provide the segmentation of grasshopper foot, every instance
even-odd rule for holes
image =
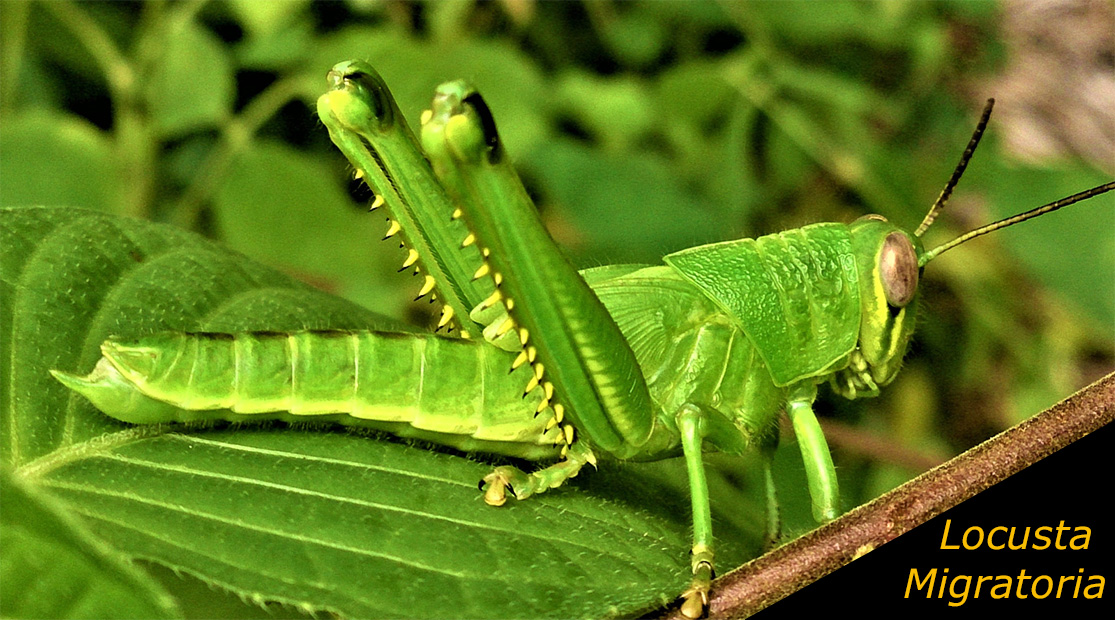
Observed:
[[[692,620],[695,620],[706,616],[708,607],[708,595],[707,586],[703,589],[694,585],[682,594],[682,603],[680,609],[683,616]]]
[[[711,550],[695,548],[693,568],[693,578],[689,588],[681,594],[682,603],[680,609],[683,616],[692,620],[705,617],[707,613],[709,604],[709,591],[714,573]]]
[[[596,462],[595,457],[587,446],[580,442],[576,442],[571,447],[565,460],[535,472],[527,474],[512,466],[499,466],[481,480],[480,488],[484,493],[484,501],[491,506],[501,506],[506,502],[508,489],[516,499],[521,500],[559,486],[577,474],[583,465]]]
[[[524,499],[532,494],[529,476],[517,468],[509,466],[499,466],[491,473],[484,477],[481,483],[481,488],[484,492],[484,501],[489,505],[498,507],[506,503],[508,489],[516,499]]]

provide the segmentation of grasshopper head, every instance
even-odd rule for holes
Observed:
[[[920,240],[892,224],[880,215],[867,215],[852,223],[850,229],[860,284],[861,314],[860,335],[848,366],[834,374],[832,384],[835,391],[848,398],[877,395],[880,387],[892,381],[899,369],[914,329],[917,288],[921,272],[918,262],[922,250]]]
[[[926,264],[951,248],[981,236],[1040,216],[1115,189],[1115,182],[1110,182],[1010,217],[977,228],[928,251],[921,244],[921,235],[929,228],[943,208],[965,169],[988,123],[994,100],[988,100],[975,131],[955,170],[938,198],[914,233],[910,234],[889,223],[880,215],[866,215],[850,225],[860,279],[862,310],[861,330],[857,347],[853,350],[848,366],[832,375],[833,389],[848,398],[864,395],[876,396],[879,387],[889,383],[898,371],[914,328],[914,311],[918,282]]]

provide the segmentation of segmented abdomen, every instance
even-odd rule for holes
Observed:
[[[558,428],[545,429],[551,411],[535,416],[542,395],[536,392],[522,397],[530,372],[527,366],[509,373],[512,359],[508,353],[483,344],[425,334],[355,331],[309,331],[288,333],[258,332],[231,334],[205,333],[162,333],[131,342],[109,341],[102,350],[117,368],[146,395],[189,410],[227,409],[245,415],[285,412],[292,416],[324,416],[333,421],[380,428],[400,435],[424,438],[468,449],[483,449],[487,441],[549,446],[561,441]],[[474,445],[462,440],[465,436],[482,441]],[[392,423],[399,423],[419,432],[409,432]],[[518,454],[518,449],[496,451]],[[447,442],[445,435],[459,437]],[[286,415],[265,416],[289,419]]]

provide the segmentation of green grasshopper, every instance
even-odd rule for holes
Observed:
[[[328,74],[331,89],[318,100],[318,112],[334,141],[376,195],[371,209],[386,208],[392,217],[386,238],[401,234],[409,247],[403,267],[426,275],[419,297],[436,294],[444,306],[438,326],[459,336],[361,331],[259,332],[232,334],[166,332],[129,340],[109,339],[93,372],[84,377],[53,370],[55,376],[113,418],[134,423],[223,419],[323,420],[365,426],[458,448],[556,462],[531,474],[503,465],[480,481],[486,503],[496,506],[559,486],[598,458],[653,460],[683,455],[687,464],[693,513],[692,584],[682,595],[682,613],[698,618],[706,609],[714,564],[710,508],[702,457],[705,450],[765,452],[769,542],[777,541],[779,526],[769,458],[776,444],[779,412],[787,412],[798,438],[816,521],[829,521],[839,514],[837,478],[825,438],[811,408],[821,382],[847,398],[874,396],[896,376],[913,332],[919,279],[926,264],[945,251],[979,236],[1115,189],[1115,181],[983,227],[926,252],[920,238],[943,207],[976,147],[990,116],[991,101],[946,188],[913,235],[875,214],[849,224],[823,223],[765,236],[700,246],[667,255],[662,266],[616,265],[576,272],[546,232],[501,144],[494,120],[479,92],[460,80],[441,85],[422,119],[420,137],[412,134],[383,81],[369,65],[356,61],[337,64]]]

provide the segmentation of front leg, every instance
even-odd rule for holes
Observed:
[[[691,560],[693,576],[690,587],[682,594],[681,613],[688,618],[699,618],[704,615],[708,605],[708,593],[714,573],[714,559],[710,501],[702,457],[703,440],[706,432],[705,413],[694,404],[685,404],[676,417],[688,474],[693,518],[693,545],[691,551]]]
[[[812,500],[812,511],[815,520],[822,523],[834,519],[839,513],[839,496],[838,483],[831,455],[823,432],[812,410],[812,405],[816,397],[817,389],[815,384],[795,386],[791,391],[787,406],[787,412],[792,422],[804,463],[810,495]]]

